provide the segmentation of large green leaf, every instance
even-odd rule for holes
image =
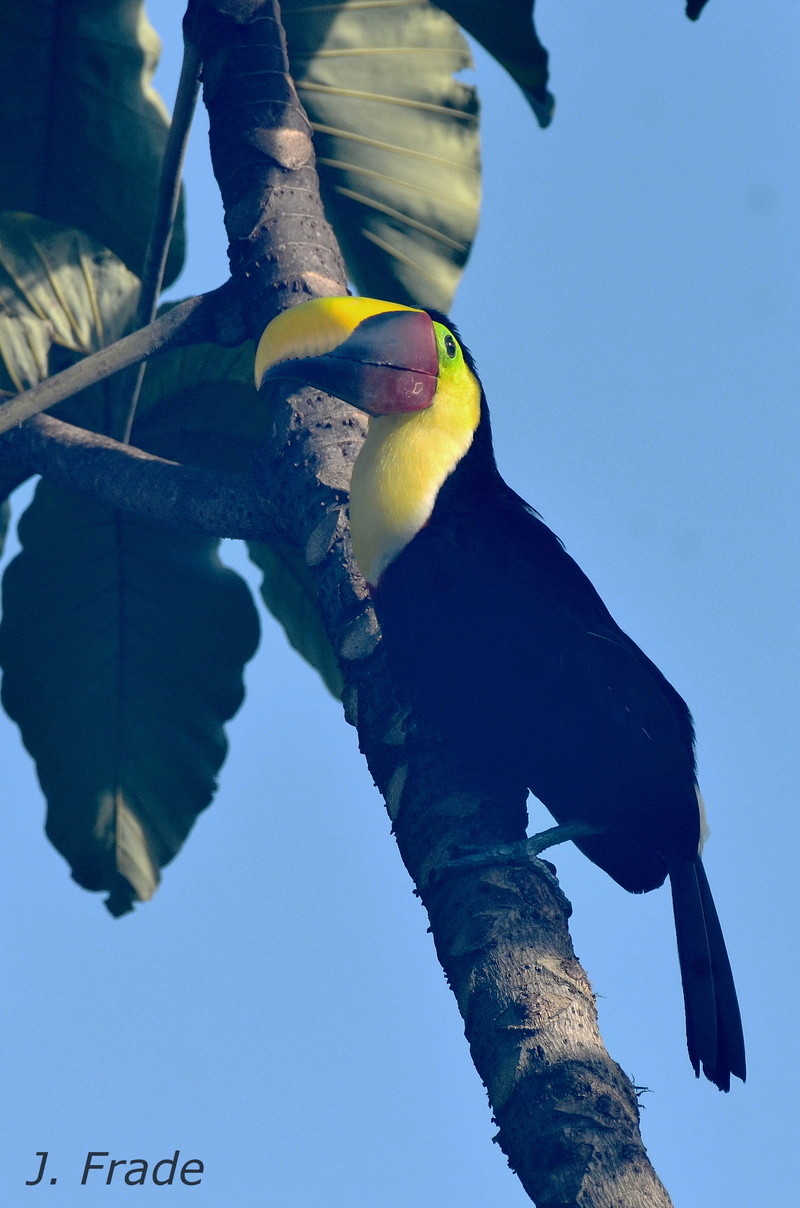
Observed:
[[[547,87],[548,79],[548,53],[539,41],[533,22],[533,9],[535,0],[437,0],[438,5],[452,16],[469,33],[505,68],[520,87],[533,110],[540,125],[545,128],[551,121],[555,102]]]
[[[13,389],[24,390],[46,378],[51,369],[50,356],[52,345],[80,355],[91,354],[121,336],[135,310],[139,288],[139,281],[114,254],[79,230],[63,227],[27,213],[0,213],[0,356]]]
[[[5,667],[4,700],[34,757],[48,802],[48,834],[71,863],[79,884],[110,891],[109,908],[117,914],[154,892],[159,868],[177,852],[198,811],[208,803],[225,749],[221,726],[240,703],[242,665],[255,648],[256,625],[249,593],[237,576],[220,568],[212,542],[164,533],[128,521],[78,496],[42,484],[20,528],[25,550],[10,566],[4,585],[6,609],[0,632],[0,654]],[[136,445],[179,460],[247,473],[255,449],[267,433],[271,416],[253,384],[253,345],[233,349],[200,344],[167,352],[148,364],[133,436]],[[80,236],[25,217],[18,220],[29,244],[17,253],[0,299],[31,322],[40,339],[43,369],[56,353],[81,356],[115,334],[108,324],[125,324],[139,284],[112,256]],[[308,585],[305,567],[274,554],[267,597],[294,642],[336,691],[335,662]],[[95,430],[106,432],[112,412],[111,383],[104,383],[62,404],[59,415]],[[144,718],[153,719],[147,744],[140,736]],[[122,725],[116,756],[108,733]],[[52,331],[41,315],[53,314]],[[112,724],[117,684],[117,721]],[[219,706],[223,689],[230,703]]]
[[[249,470],[251,452],[266,435],[271,418],[263,395],[259,397],[253,379],[254,344],[249,341],[237,347],[227,348],[214,344],[197,344],[172,350],[151,359],[146,369],[133,435],[134,443],[165,456],[181,456],[183,451],[176,446],[183,440],[197,445],[199,457],[202,436],[213,442],[217,437],[233,438],[247,448],[245,462],[223,467],[244,472]],[[210,454],[213,460],[199,462],[222,468],[218,459],[219,449],[215,447]]]
[[[230,351],[215,345],[198,345],[168,353],[150,362],[146,373],[139,414],[133,433],[135,443],[153,453],[212,468],[248,474],[256,448],[266,437],[272,420],[262,395],[255,390],[253,379],[254,346],[250,342]],[[250,556],[263,573],[261,593],[268,608],[282,626],[292,646],[318,671],[329,690],[337,697],[341,692],[341,678],[335,654],[325,631],[307,567],[301,555],[277,543],[250,542]]]
[[[214,542],[138,525],[77,495],[42,483],[19,528],[24,550],[8,569],[4,583],[5,616],[0,629],[0,649],[5,672],[3,699],[34,758],[48,803],[48,834],[69,861],[79,884],[109,891],[109,909],[117,915],[153,893],[162,867],[178,850],[199,811],[209,803],[225,750],[222,724],[240,704],[243,664],[256,648],[257,622],[250,594],[241,579],[218,563]],[[24,215],[11,215],[0,226],[0,301],[7,316],[0,347],[17,386],[59,367],[59,358],[85,355],[121,334],[135,305],[139,282],[114,256],[82,234]],[[140,419],[158,435],[158,414],[171,433],[196,424],[198,401],[232,424],[243,392],[257,401],[252,381],[252,348],[233,351],[203,345],[155,359],[147,373]],[[115,378],[69,400],[58,409],[63,417],[96,431],[108,431],[118,404]],[[26,363],[20,327],[37,352]],[[202,382],[216,377],[214,393],[204,391]]]
[[[454,73],[472,64],[467,44],[452,18],[426,1],[404,3],[365,3],[361,0],[283,0],[282,9],[293,75],[313,128],[324,203],[342,246],[350,276],[361,291],[408,304],[449,309],[476,231],[480,196],[476,90],[454,78]]]
[[[200,811],[209,803],[226,749],[222,724],[235,713],[243,697],[242,669],[257,645],[258,622],[250,595],[241,579],[219,562],[212,540],[170,534],[131,522],[81,496],[42,482],[20,525],[21,551],[5,573],[0,641],[4,706],[20,727],[48,801],[47,834],[71,865],[75,881],[89,889],[109,891],[108,908],[117,915],[154,893],[161,868],[176,854]]]
[[[269,610],[282,626],[290,643],[310,665],[316,669],[331,693],[337,697],[341,696],[343,682],[337,659],[324,626],[308,569],[301,555],[294,550],[276,543],[248,542],[249,556],[263,573],[261,594]]]
[[[154,209],[161,162],[169,121],[164,105],[150,83],[160,52],[160,40],[147,20],[142,0],[0,0],[0,210],[23,210],[88,232],[140,275]],[[183,216],[178,217],[167,267],[166,284],[177,278],[184,260]]]

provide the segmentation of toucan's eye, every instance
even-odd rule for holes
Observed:
[[[457,351],[457,346],[454,337],[449,333],[447,333],[444,338],[444,349],[450,359],[455,358]]]

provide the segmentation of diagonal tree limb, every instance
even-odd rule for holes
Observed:
[[[272,535],[262,502],[251,479],[235,473],[225,473],[176,463],[46,415],[35,416],[0,438],[6,466],[20,465],[20,480],[31,473],[42,474],[65,487],[78,490],[137,519],[164,526],[216,536],[268,541]]]

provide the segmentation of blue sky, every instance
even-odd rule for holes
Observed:
[[[795,1201],[798,950],[798,751],[797,356],[798,280],[796,112],[798,14],[790,0],[711,2],[697,26],[685,21],[679,1],[583,5],[539,0],[537,25],[549,49],[557,110],[552,128],[541,133],[513,84],[481,54],[476,74],[483,99],[485,202],[481,231],[452,314],[477,358],[493,414],[498,460],[510,483],[537,507],[593,580],[614,614],[689,701],[697,723],[700,776],[713,828],[705,860],[730,949],[745,1021],[750,1077],[726,1096],[693,1077],[685,1052],[681,999],[668,892],[632,898],[571,849],[554,854],[563,886],[573,903],[574,943],[598,994],[602,1032],[612,1054],[648,1094],[643,1097],[643,1135],[656,1168],[680,1208]],[[137,1203],[263,1206],[520,1208],[528,1202],[496,1146],[487,1102],[382,807],[339,709],[265,616],[262,648],[248,671],[248,699],[229,730],[232,746],[216,803],[203,817],[151,903],[115,923],[96,897],[78,889],[42,834],[43,807],[30,763],[10,722],[0,729],[7,817],[3,879],[2,1092],[7,1123],[0,1141],[0,1197],[14,1208],[40,1198],[55,1206],[127,1203],[133,1193],[114,1186],[76,1187],[89,1149],[120,1157],[202,1159],[206,1170],[199,1188],[139,1189]],[[186,171],[190,258],[175,297],[217,285],[227,273],[221,217],[200,120]],[[180,2],[163,0],[149,11],[166,44],[156,83],[170,104],[177,76]],[[45,1149],[58,1185],[25,1189]],[[225,556],[258,583],[233,545]],[[532,826],[550,824],[538,808]]]

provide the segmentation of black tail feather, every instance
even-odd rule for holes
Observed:
[[[731,1074],[744,1080],[746,1073],[744,1045],[739,1008],[731,969],[719,920],[701,860],[698,855],[693,861],[682,862],[669,869],[679,958],[685,1003],[687,1043],[691,1062],[698,1077],[701,1067],[707,1078],[724,1091],[729,1091]]]
[[[702,861],[698,857],[695,863],[695,869],[705,920],[717,1002],[718,1036],[718,1065],[722,1064],[732,1074],[744,1081],[746,1077],[745,1047],[739,1006],[733,976],[721,927]]]

